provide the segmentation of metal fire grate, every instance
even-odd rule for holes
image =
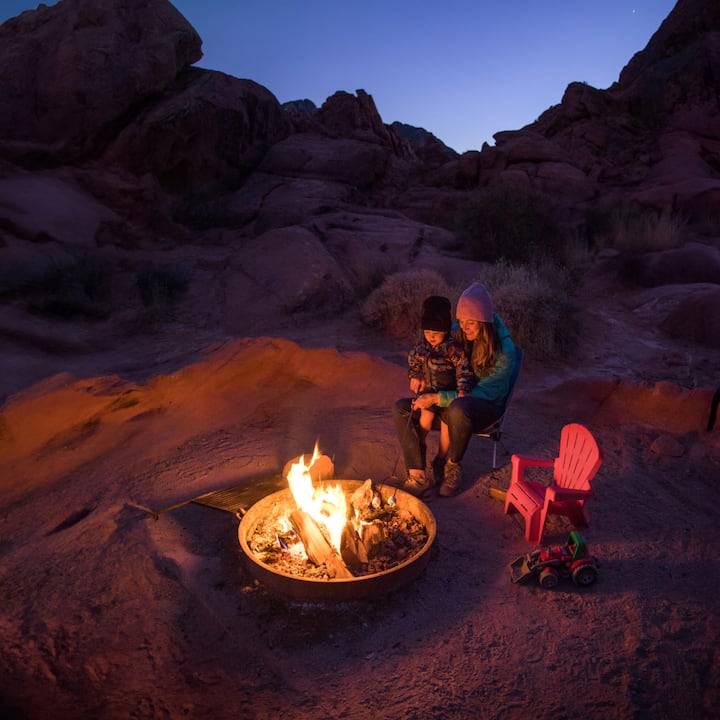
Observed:
[[[152,512],[156,516],[186,506],[192,503],[220,510],[229,512],[235,515],[244,513],[248,508],[265,496],[283,489],[287,488],[287,481],[278,475],[268,476],[214,491],[167,506]]]

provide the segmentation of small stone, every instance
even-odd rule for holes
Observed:
[[[673,457],[680,457],[684,455],[687,449],[676,439],[670,436],[658,436],[653,442],[650,447],[650,450],[654,453],[662,456]]]

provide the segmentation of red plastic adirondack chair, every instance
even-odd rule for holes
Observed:
[[[586,500],[592,496],[591,482],[603,462],[602,454],[592,433],[582,424],[572,423],[563,427],[561,434],[559,455],[554,459],[534,458],[512,454],[512,475],[505,503],[505,514],[520,512],[525,519],[526,539],[533,544],[541,544],[547,514],[566,516],[575,527],[586,527],[588,523],[584,508]],[[525,479],[525,470],[530,467],[542,467],[553,468],[553,482],[549,485]]]

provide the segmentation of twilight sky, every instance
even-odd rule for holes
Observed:
[[[280,102],[308,98],[319,107],[333,92],[364,90],[371,95],[385,124],[397,121],[424,128],[458,152],[480,148],[495,132],[518,129],[534,121],[545,109],[560,102],[567,84],[579,80],[602,90],[611,85],[634,54],[643,48],[675,5],[677,0],[365,0],[361,3],[346,3],[341,0],[174,0],[174,4],[198,32],[203,41],[204,58],[196,65],[258,82],[272,92]],[[0,22],[38,5],[34,0],[0,0]]]

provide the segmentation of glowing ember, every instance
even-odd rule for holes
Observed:
[[[305,466],[305,455],[301,456],[297,463],[293,463],[288,473],[288,481],[290,489],[299,509],[307,513],[314,521],[327,529],[330,544],[339,554],[341,550],[341,543],[343,532],[347,522],[347,500],[344,492],[339,485],[314,488],[309,468],[322,456],[316,443],[310,463]]]

